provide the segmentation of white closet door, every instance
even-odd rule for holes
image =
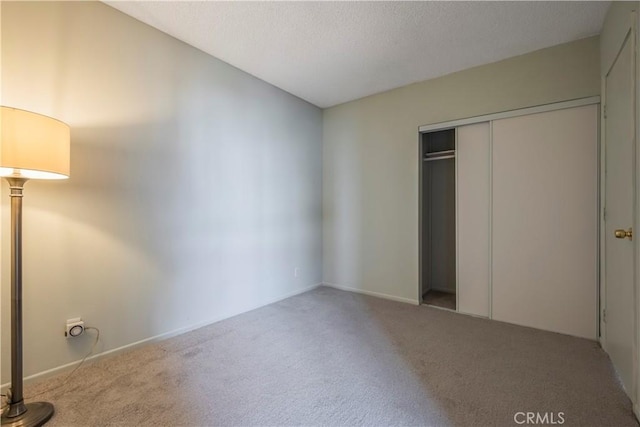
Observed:
[[[490,124],[486,122],[461,127],[457,129],[457,158],[458,242],[458,311],[465,313],[488,317],[490,296],[489,290],[490,262],[489,256],[490,196]]]
[[[597,338],[597,188],[597,136],[598,110],[596,105],[586,106],[493,121],[492,231],[493,235],[492,314],[494,319],[592,339]]]

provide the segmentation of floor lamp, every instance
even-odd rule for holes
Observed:
[[[8,408],[3,412],[1,419],[2,426],[41,426],[51,418],[54,412],[53,404],[46,402],[25,403],[23,393],[23,357],[22,322],[22,201],[24,184],[30,179],[64,179],[69,177],[70,149],[70,130],[66,124],[46,116],[22,110],[6,107],[0,107],[0,175],[9,182],[11,203],[11,389]]]

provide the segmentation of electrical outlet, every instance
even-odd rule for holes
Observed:
[[[69,338],[81,336],[84,331],[84,323],[81,318],[73,318],[67,320],[66,323],[65,337]]]

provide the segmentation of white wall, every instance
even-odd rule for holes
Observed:
[[[324,281],[340,286],[414,302],[418,301],[418,204],[419,172],[418,127],[422,125],[595,95],[599,95],[599,37],[592,37],[397,89],[324,110],[323,139]]]
[[[63,337],[65,319],[79,316],[102,331],[102,352],[164,333],[233,315],[321,283],[321,190],[321,110],[98,2],[47,3],[2,2],[2,104],[58,117],[72,127],[71,179],[63,182],[34,181],[27,183],[24,212],[24,270],[25,374],[30,375],[79,359],[91,347],[91,335],[72,342]],[[9,380],[9,235],[2,233],[2,383]],[[8,188],[2,183],[2,230],[9,230]]]

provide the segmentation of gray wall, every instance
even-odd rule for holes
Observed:
[[[599,69],[599,38],[592,37],[411,85],[324,110],[323,137],[324,281],[343,287],[418,303],[418,213],[419,171],[418,126],[600,94]]]
[[[71,179],[63,182],[30,181],[26,188],[24,219],[24,250],[25,366],[27,376],[77,360],[89,350],[93,337],[89,334],[71,342],[62,337],[66,319],[78,316],[102,330],[100,353],[142,340],[236,314],[300,291],[322,281],[321,138],[321,110],[98,2],[55,3],[2,2],[2,104],[58,117],[72,126]],[[2,183],[2,382],[9,381],[9,218],[7,185]]]

